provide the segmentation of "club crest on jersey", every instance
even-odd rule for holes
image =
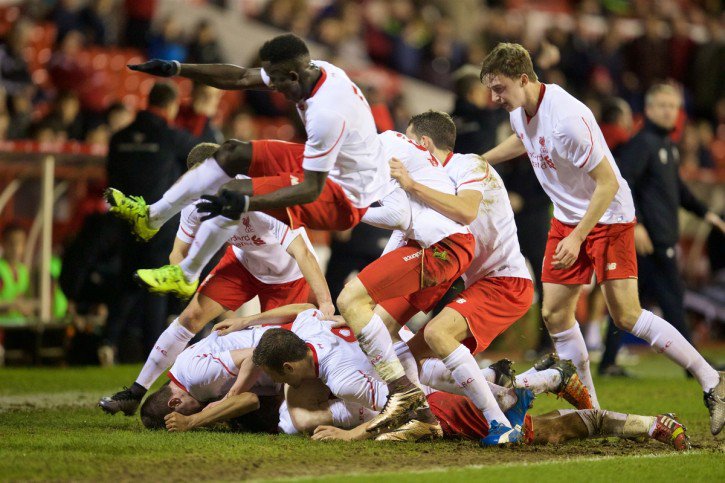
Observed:
[[[253,228],[251,226],[251,221],[249,217],[248,216],[242,218],[242,223],[244,226],[247,233],[253,232]]]

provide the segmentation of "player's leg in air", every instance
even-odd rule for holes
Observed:
[[[135,413],[143,397],[151,386],[162,373],[170,367],[189,342],[206,324],[224,313],[227,309],[211,298],[201,293],[197,293],[182,313],[164,331],[157,340],[137,378],[130,386],[110,396],[103,397],[98,404],[103,411],[110,414],[114,414],[120,411],[129,417]]]
[[[161,199],[148,206],[141,197],[129,196],[113,188],[108,188],[104,195],[111,207],[110,211],[130,224],[133,232],[139,239],[148,240],[153,237],[164,223],[181,211],[184,207],[198,199],[203,195],[215,193],[224,185],[232,181],[237,174],[247,174],[252,160],[252,143],[230,140],[220,146],[212,143],[203,143],[204,149],[197,154],[201,157],[194,169],[187,172],[172,186],[167,190]],[[251,180],[248,185],[251,189]]]

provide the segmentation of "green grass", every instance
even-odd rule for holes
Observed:
[[[137,418],[109,417],[94,407],[97,399],[132,381],[139,366],[124,366],[111,369],[0,369],[0,480],[54,479],[59,480],[223,480],[293,478],[358,481],[377,480],[388,477],[397,481],[469,480],[516,481],[717,481],[723,479],[723,443],[709,435],[708,419],[697,382],[683,377],[682,371],[663,357],[645,356],[633,371],[636,380],[596,380],[600,402],[606,409],[643,414],[676,412],[688,428],[695,449],[687,454],[675,453],[662,444],[612,440],[594,440],[549,446],[482,449],[470,441],[447,441],[420,444],[388,445],[373,442],[345,443],[316,443],[300,437],[253,435],[214,431],[175,434],[145,431]],[[562,401],[546,396],[537,398],[532,414],[538,414],[567,405]],[[725,351],[719,350],[707,354],[717,362],[725,362]]]

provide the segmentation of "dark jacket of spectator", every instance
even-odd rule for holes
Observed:
[[[638,222],[643,224],[649,234],[655,248],[673,247],[679,241],[678,210],[680,206],[703,218],[707,212],[707,207],[694,196],[679,176],[679,151],[669,136],[670,131],[662,128],[647,120],[643,129],[621,148],[617,161],[623,176],[629,185],[633,195]]]

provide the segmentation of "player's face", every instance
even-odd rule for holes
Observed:
[[[175,387],[172,382],[172,394],[168,404],[174,411],[186,415],[194,414],[200,410],[202,405],[199,401],[195,399],[186,392],[176,386]]]
[[[286,384],[294,388],[299,387],[302,383],[302,379],[299,374],[299,371],[295,371],[293,365],[289,363],[285,363],[281,372],[264,365],[260,367],[275,383]]]
[[[673,129],[676,125],[680,108],[680,97],[673,92],[663,91],[654,95],[646,106],[645,112],[647,117],[657,125],[665,129]]]
[[[496,75],[486,80],[486,85],[491,91],[492,101],[496,104],[510,112],[524,105],[525,99],[524,81],[520,78],[515,79],[500,75]]]
[[[289,100],[296,103],[303,100],[304,96],[302,91],[302,87],[299,81],[300,78],[297,72],[290,69],[290,65],[286,63],[278,65],[263,61],[262,65],[270,80],[269,87],[281,93]]]

